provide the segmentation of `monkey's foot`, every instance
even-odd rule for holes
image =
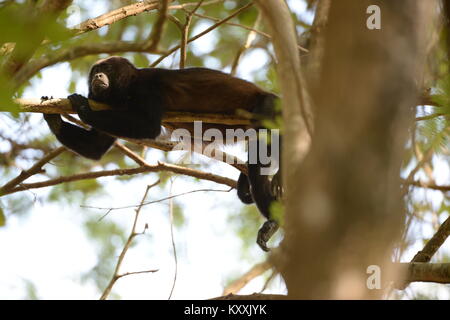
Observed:
[[[257,242],[261,249],[267,252],[271,250],[267,247],[267,243],[275,232],[277,231],[279,227],[278,223],[273,220],[267,220],[258,231]]]

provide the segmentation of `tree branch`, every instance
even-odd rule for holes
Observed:
[[[429,183],[421,181],[408,181],[404,180],[403,183],[408,185],[418,187],[435,190],[445,192],[449,192],[450,190],[450,186],[448,185],[441,186],[433,183]]]
[[[241,116],[218,114],[203,114],[180,112],[167,112],[163,118],[163,123],[187,122],[201,121],[211,123],[231,125],[250,125],[251,123],[249,119],[245,119]],[[76,113],[72,108],[69,99],[52,99],[44,101],[40,99],[16,99],[15,101],[23,112],[52,113],[66,114],[67,113]],[[99,111],[100,110],[106,110],[111,109],[106,105],[93,100],[89,100],[89,104],[93,110]]]
[[[221,25],[232,19],[232,18],[236,16],[253,5],[251,2],[246,5],[238,9],[232,13],[232,14],[225,18],[219,21],[210,27],[206,29],[202,32],[193,37],[186,41],[186,44],[196,40],[206,34],[212,31]],[[181,45],[177,45],[171,49],[165,54],[163,55],[154,62],[152,63],[150,67],[154,67],[156,66],[167,57],[181,48]]]
[[[155,10],[159,7],[159,1],[150,1],[152,2],[146,1],[140,2],[125,6],[109,12],[95,18],[89,19],[73,28],[74,35],[79,35],[111,24],[126,18],[130,16],[134,16],[140,13]],[[195,6],[198,4],[195,2],[176,5],[168,6],[168,10],[177,10]],[[217,3],[224,0],[210,0],[212,1],[207,1],[202,5],[204,6]]]
[[[144,231],[138,234],[136,227],[137,227],[137,223],[141,209],[150,189],[160,183],[160,179],[158,181],[151,185],[147,185],[144,195],[141,200],[140,204],[135,211],[135,215],[132,228],[129,236],[119,256],[115,269],[114,273],[109,283],[101,295],[100,300],[106,300],[110,293],[116,281],[122,277],[132,274],[144,273],[151,272],[155,272],[158,270],[153,270],[137,272],[130,272],[122,274],[119,273],[122,264],[124,259],[127,252],[131,246],[133,240],[136,236],[144,233],[147,227],[145,227]]]
[[[223,295],[226,296],[230,294],[237,293],[250,282],[250,281],[259,276],[271,268],[273,266],[267,261],[254,265],[250,270],[240,277],[225,287],[223,291]]]
[[[7,188],[3,187],[2,186],[0,195],[6,195],[26,190],[46,187],[68,182],[72,182],[81,180],[96,179],[101,177],[131,175],[143,173],[166,171],[178,174],[185,175],[226,185],[232,188],[236,188],[236,181],[228,178],[216,175],[212,173],[204,172],[194,169],[179,166],[160,162],[156,165],[147,165],[134,168],[107,170],[84,173],[67,176],[62,176],[57,178],[39,182],[31,183],[21,183],[18,187],[16,182],[13,180],[6,184]],[[21,181],[26,180],[21,178]],[[42,159],[39,163],[44,161]],[[37,166],[36,164],[33,168]]]
[[[446,284],[450,283],[450,263],[429,263],[416,262],[412,263],[399,263],[395,265],[400,269],[400,274],[406,275],[406,282],[426,282],[441,283]],[[396,288],[404,284],[400,281],[396,281],[395,284]]]
[[[33,175],[38,173],[42,171],[42,167],[51,160],[59,155],[67,149],[64,147],[59,147],[49,153],[36,163],[29,169],[21,172],[18,176],[7,183],[0,188],[0,196],[15,192],[16,191],[12,191],[17,188],[22,188],[17,186],[22,182]]]
[[[41,69],[59,62],[66,61],[92,54],[127,52],[143,52],[158,53],[157,49],[152,46],[153,42],[146,40],[145,41],[133,42],[122,41],[94,44],[85,44],[70,48],[48,53],[46,56],[33,60],[21,68],[13,77],[13,82],[17,88]],[[158,8],[158,1],[148,3],[141,2],[126,6],[92,19],[86,21],[77,26],[73,30],[75,36],[111,24],[128,17],[144,12],[154,10]],[[184,9],[197,5],[197,2],[175,5],[167,7],[168,10]],[[224,0],[212,0],[210,1],[205,1],[201,6],[213,4]],[[172,53],[170,51],[163,59]],[[190,39],[189,42],[193,41],[199,37],[194,39]],[[179,49],[178,46],[173,52]]]

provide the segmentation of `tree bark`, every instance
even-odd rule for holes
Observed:
[[[331,2],[325,37],[319,84],[312,93],[316,121],[312,147],[303,164],[297,159],[298,146],[293,142],[303,135],[303,128],[290,121],[285,122],[287,136],[284,152],[296,161],[284,162],[286,194],[285,205],[285,238],[276,264],[285,280],[290,298],[337,299],[349,298],[364,299],[382,297],[382,290],[369,290],[366,284],[369,276],[366,272],[369,265],[380,266],[382,279],[395,279],[390,258],[394,244],[399,238],[404,216],[401,197],[399,172],[408,125],[414,115],[411,111],[420,93],[416,85],[419,80],[423,62],[423,49],[424,32],[431,24],[429,19],[435,7],[435,1],[404,0],[398,1],[339,0]],[[366,22],[370,15],[366,13],[367,7],[376,4],[381,10],[381,30],[368,30]],[[283,91],[283,113],[295,112],[298,105],[285,100],[292,92]],[[289,76],[279,74],[281,83]],[[287,56],[278,56],[280,65]],[[281,7],[280,1],[273,0],[266,3],[277,3]],[[274,40],[280,35],[272,33]],[[287,74],[298,70],[293,68]],[[292,87],[288,90],[302,90]]]

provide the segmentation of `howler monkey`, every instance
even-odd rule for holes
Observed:
[[[92,128],[88,130],[62,120],[59,114],[43,114],[51,130],[62,144],[82,156],[97,160],[111,147],[115,140],[114,136],[138,139],[153,139],[160,135],[163,112],[174,111],[195,113],[234,114],[240,109],[259,116],[273,116],[275,95],[263,90],[251,83],[218,71],[205,68],[191,68],[176,70],[170,70],[158,68],[148,68],[138,69],[126,59],[121,57],[111,57],[97,61],[92,67],[89,76],[89,98],[109,105],[111,110],[94,111],[90,108],[87,98],[74,93],[68,97],[74,110],[78,113],[80,119]],[[262,215],[268,219],[259,231],[257,242],[263,250],[268,251],[266,243],[279,226],[270,216],[270,207],[275,198],[271,191],[271,185],[267,175],[260,174],[262,166],[258,158],[257,163],[248,162],[248,176],[242,173],[238,179],[237,194],[245,204],[255,202]],[[215,128],[224,132],[229,128],[247,128],[237,125],[232,126],[219,124],[203,123],[202,128]],[[164,123],[171,129],[183,128],[193,132],[193,123]],[[258,122],[254,121],[254,129],[263,127]],[[259,143],[259,148],[264,144]]]

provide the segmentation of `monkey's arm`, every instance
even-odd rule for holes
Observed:
[[[161,128],[161,119],[162,115],[156,114],[150,114],[150,110],[140,109],[137,107],[133,110],[113,110],[93,111],[89,106],[88,99],[78,94],[73,94],[67,97],[71,102],[73,107],[77,112],[82,121],[100,130],[117,136],[138,139],[154,139],[160,134]]]
[[[96,160],[99,160],[103,154],[107,152],[116,139],[92,128],[89,131],[82,128],[66,122],[62,120],[60,114],[44,114],[44,119],[48,124],[50,129],[60,142],[65,146],[75,152],[85,157]]]

